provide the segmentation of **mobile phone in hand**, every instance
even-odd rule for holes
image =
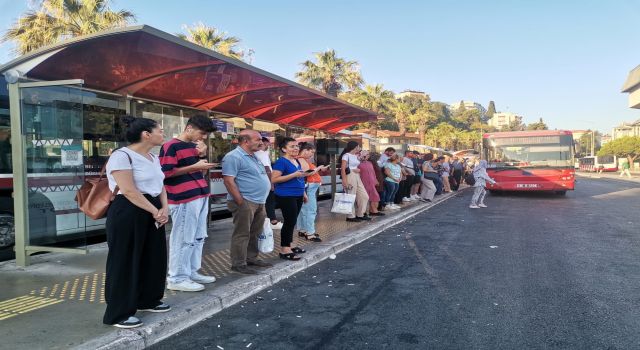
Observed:
[[[309,169],[304,172],[306,173],[311,173],[315,171],[311,169],[310,169]]]

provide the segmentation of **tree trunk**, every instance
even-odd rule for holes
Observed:
[[[341,90],[341,86],[339,83],[335,82],[330,82],[332,83],[327,84],[324,92],[331,96],[336,97],[337,97],[340,90]]]

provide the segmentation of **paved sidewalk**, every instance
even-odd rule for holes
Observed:
[[[451,197],[456,193],[440,196],[436,202],[428,205],[420,202],[407,203],[400,211],[388,211],[386,216],[377,218],[369,223],[347,223],[344,216],[330,213],[331,200],[321,201],[318,217],[317,231],[323,239],[323,243],[312,243],[296,238],[298,246],[305,246],[308,251],[300,262],[288,262],[278,259],[276,252],[262,256],[276,265],[257,276],[243,276],[229,272],[229,245],[232,228],[231,218],[212,222],[203,257],[203,269],[205,274],[214,275],[219,281],[207,286],[205,291],[197,293],[166,291],[165,301],[173,306],[173,310],[165,314],[140,314],[145,326],[134,330],[119,330],[101,323],[104,306],[104,269],[107,251],[105,243],[92,246],[88,255],[52,253],[33,257],[33,265],[25,268],[16,267],[13,261],[0,263],[0,348],[15,349],[64,349],[76,347],[89,349],[102,348],[141,348],[171,335],[303,269],[368,238],[390,227]],[[277,248],[279,244],[279,235],[277,230],[275,236]]]
[[[576,175],[578,177],[586,177],[590,178],[620,180],[636,182],[640,182],[640,172],[632,172],[631,175],[632,177],[630,178],[625,175],[621,177],[619,172],[605,172],[601,173],[587,172],[578,172],[577,170]]]

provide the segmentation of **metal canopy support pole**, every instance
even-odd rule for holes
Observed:
[[[331,178],[331,198],[335,200],[335,195],[337,191],[337,181],[336,160],[336,155],[331,153],[330,158]]]
[[[30,264],[30,257],[27,252],[29,225],[27,214],[27,177],[25,153],[26,145],[26,140],[23,136],[22,129],[21,114],[20,91],[18,83],[9,84],[10,114],[12,142],[13,191],[14,209],[15,247],[16,265],[24,267]]]

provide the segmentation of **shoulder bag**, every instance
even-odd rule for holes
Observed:
[[[75,199],[77,201],[79,209],[88,217],[94,220],[105,218],[109,207],[119,190],[117,185],[112,193],[109,188],[108,179],[104,177],[106,168],[106,163],[104,164],[98,178],[91,178],[85,179],[84,183],[77,192]],[[129,159],[130,164],[132,164],[132,160],[127,152],[121,151],[126,154]]]

